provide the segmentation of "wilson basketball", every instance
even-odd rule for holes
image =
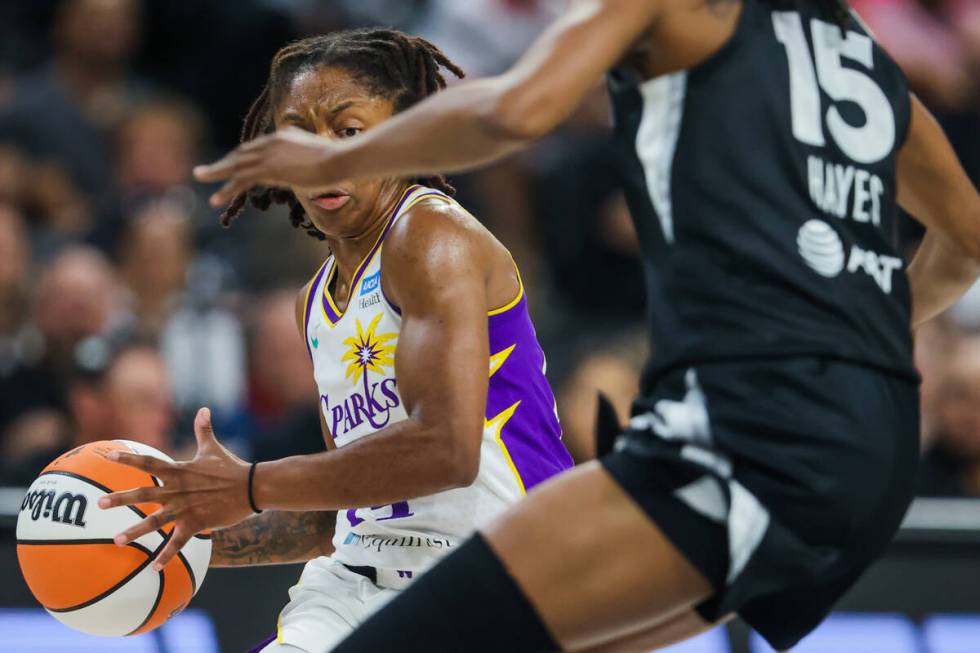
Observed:
[[[152,570],[151,562],[172,533],[172,524],[121,547],[114,544],[113,537],[158,509],[156,503],[102,510],[97,504],[99,497],[112,492],[161,484],[158,479],[147,473],[103,458],[110,450],[126,450],[171,461],[169,457],[152,447],[124,440],[89,443],[61,455],[41,472],[24,497],[17,523],[17,553],[22,573],[32,593],[46,610],[64,624],[87,633],[105,636],[134,635],[152,630],[186,607],[204,579],[210,559],[211,543],[208,535],[197,535],[159,572]]]

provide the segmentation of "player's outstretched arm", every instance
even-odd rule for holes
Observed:
[[[213,531],[210,567],[248,566],[305,562],[314,558],[332,553],[332,541],[337,513],[331,511],[323,512],[316,511],[300,512],[266,511],[231,527]]]
[[[215,163],[195,168],[195,176],[202,181],[228,181],[211,199],[213,206],[221,206],[252,186],[318,186],[361,177],[405,176],[466,170],[505,156],[550,132],[563,121],[607,70],[619,60],[634,41],[650,27],[660,13],[662,0],[581,0],[561,18],[548,28],[511,70],[497,77],[462,83],[437,94],[357,137],[337,143],[291,128],[246,143]]]
[[[918,326],[939,314],[955,302],[980,276],[980,196],[960,164],[946,137],[936,121],[918,99],[913,97],[912,121],[909,136],[898,157],[898,199],[901,206],[927,227],[927,234],[909,269],[913,309],[913,327]]]

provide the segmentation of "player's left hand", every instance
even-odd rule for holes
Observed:
[[[109,494],[99,499],[99,507],[103,509],[146,503],[160,504],[159,509],[114,538],[115,543],[122,546],[144,535],[174,523],[173,533],[154,563],[154,570],[162,569],[195,534],[209,528],[218,528],[236,524],[252,514],[247,495],[247,484],[250,465],[233,454],[218,442],[212,429],[210,411],[204,407],[197,413],[194,424],[197,452],[193,460],[186,462],[168,462],[154,457],[119,451],[110,451],[105,458],[148,472],[162,481],[162,487],[146,487]]]
[[[214,163],[196,166],[192,172],[198,181],[211,182],[226,180],[225,184],[209,198],[213,207],[220,207],[255,186],[293,187],[316,187],[339,180],[326,178],[324,168],[337,146],[329,140],[295,127],[288,127],[244,143]]]

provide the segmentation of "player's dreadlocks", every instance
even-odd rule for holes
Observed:
[[[247,142],[263,134],[274,131],[273,112],[289,82],[302,70],[322,66],[338,67],[351,74],[371,92],[391,99],[396,113],[447,87],[441,69],[446,69],[458,78],[464,77],[463,71],[445,56],[439,48],[423,38],[410,36],[396,30],[372,28],[340,31],[304,39],[285,46],[273,58],[267,83],[245,117],[240,142]],[[290,211],[290,219],[294,227],[305,229],[309,234],[323,241],[324,236],[312,223],[292,192],[281,188],[256,187],[235,197],[222,214],[221,221],[226,227],[239,214],[247,201],[260,210],[267,210],[272,203],[288,205]],[[412,180],[452,195],[455,191],[442,175]]]

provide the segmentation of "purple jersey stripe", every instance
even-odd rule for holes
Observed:
[[[277,634],[273,634],[268,637],[248,650],[247,653],[259,653],[271,643],[277,640]]]
[[[336,273],[336,262],[333,260],[326,278],[327,279],[320,294],[321,298],[321,303],[324,314],[330,324],[335,324],[342,316],[342,312],[335,308],[329,291],[329,287],[332,276]]]
[[[500,438],[525,490],[529,490],[546,479],[573,466],[573,462],[561,439],[561,427],[555,412],[555,399],[544,373],[545,359],[527,309],[526,295],[522,293],[518,302],[506,310],[488,317],[490,355],[500,354],[506,357],[490,378],[487,397],[486,418],[489,423],[518,403],[511,417],[501,428]],[[511,348],[509,354],[501,354]]]

